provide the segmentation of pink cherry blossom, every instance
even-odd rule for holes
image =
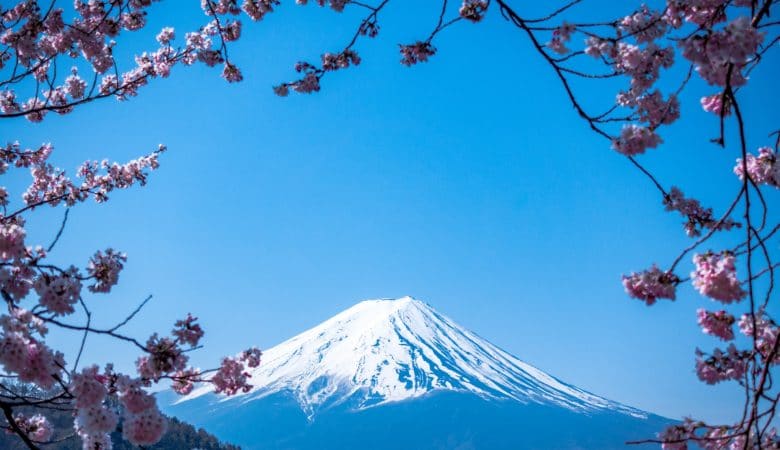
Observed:
[[[651,85],[657,81],[660,75],[660,69],[671,67],[674,61],[674,51],[670,48],[663,48],[651,43],[643,47],[624,42],[618,42],[610,52],[614,59],[614,67],[617,71],[631,77],[631,89],[632,95],[637,96],[647,90]]]
[[[662,450],[688,450],[687,439],[689,439],[692,433],[690,422],[687,421],[680,425],[671,425],[658,434],[658,438],[662,443]]]
[[[632,298],[636,298],[646,302],[648,306],[654,304],[656,300],[664,298],[674,300],[676,286],[679,282],[678,278],[672,273],[661,271],[657,266],[653,265],[650,269],[637,273],[633,273],[627,276],[623,276],[623,285],[626,291]]]
[[[22,414],[18,414],[14,416],[14,420],[19,428],[33,441],[37,443],[43,443],[47,442],[52,438],[54,430],[52,426],[46,418],[46,417],[40,414],[36,414],[28,417]]]
[[[664,204],[667,211],[677,211],[687,218],[684,228],[687,235],[693,237],[697,237],[701,235],[701,230],[706,229],[729,230],[735,227],[738,228],[742,225],[729,218],[718,220],[714,217],[712,209],[702,207],[698,200],[684,197],[683,191],[673,185],[664,200]]]
[[[8,267],[0,268],[0,285],[14,301],[19,301],[26,297],[31,290],[33,285],[33,280],[37,274],[26,264],[19,263]]]
[[[136,343],[133,338],[119,334],[117,327],[100,331],[89,320],[84,326],[59,321],[58,316],[73,313],[77,301],[88,311],[87,300],[81,298],[83,282],[93,293],[108,293],[117,284],[127,256],[111,249],[96,252],[84,268],[57,265],[48,257],[60,234],[46,251],[39,245],[27,246],[26,217],[44,205],[70,207],[90,199],[104,203],[113,191],[147,183],[149,172],[158,167],[158,156],[165,148],[126,163],[87,161],[76,170],[75,178],[49,161],[53,146],[45,143],[36,149],[23,149],[17,141],[0,146],[0,175],[18,167],[31,174],[33,180],[20,196],[0,185],[0,289],[8,308],[0,317],[0,365],[3,372],[20,384],[30,384],[45,391],[29,409],[73,406],[75,430],[88,450],[111,449],[110,433],[117,429],[119,409],[123,412],[125,438],[136,445],[154,445],[165,431],[165,418],[159,413],[154,397],[147,391],[151,383],[164,377],[174,379],[179,391],[191,390],[193,382],[206,381],[199,370],[187,368],[187,357],[180,345],[198,346],[204,332],[191,315],[176,324],[172,339],[153,335],[146,344],[147,353],[137,361],[141,379],[115,373],[110,364],[102,374],[95,365],[75,371],[61,353],[47,346],[49,326],[69,328],[87,334],[102,333]],[[0,93],[0,117],[23,116],[36,123],[49,117],[48,113],[68,114],[77,106],[109,95],[124,101],[137,95],[152,79],[168,77],[175,66],[200,62],[208,66],[224,64],[223,76],[229,83],[243,80],[238,66],[228,60],[226,46],[243,36],[242,21],[221,16],[239,14],[242,9],[255,21],[263,17],[279,1],[269,0],[235,2],[206,0],[202,3],[210,21],[194,32],[185,34],[185,42],[174,48],[175,30],[164,27],[156,37],[160,47],[138,52],[126,68],[116,56],[117,38],[125,31],[141,30],[147,23],[146,8],[153,2],[144,0],[74,2],[71,12],[54,4],[42,9],[35,0],[26,0],[2,9],[3,29],[0,35],[0,69],[13,65],[13,71]],[[18,433],[40,443],[51,439],[54,430],[43,416],[15,414]],[[323,69],[311,67],[304,71],[302,80],[288,86],[300,92],[319,90],[319,78]],[[326,71],[360,63],[353,49],[327,59]],[[252,348],[236,360],[239,365],[255,367],[260,363],[260,351]],[[242,379],[226,369],[220,375],[234,385]],[[14,409],[29,394],[12,392]],[[59,382],[65,390],[46,401],[49,392]],[[347,1],[331,0],[328,6],[340,12]],[[78,73],[85,64],[96,75],[83,78]],[[34,86],[28,96],[19,93]],[[378,28],[375,24],[369,34],[375,35]],[[64,60],[71,69],[61,67]],[[15,206],[15,197],[23,202]]]
[[[4,315],[0,316],[0,326],[5,334],[18,333],[23,336],[31,336],[37,333],[42,337],[46,335],[48,330],[44,322],[30,311],[20,307],[13,307],[10,315]]]
[[[156,400],[152,395],[144,391],[139,381],[135,381],[131,382],[126,382],[121,388],[119,398],[122,404],[129,413],[135,414],[140,413],[148,409],[156,407]]]
[[[92,292],[108,293],[114,285],[118,283],[119,272],[123,269],[124,264],[127,260],[127,254],[117,252],[110,248],[104,252],[98,251],[90,260],[87,266],[87,272],[89,276],[95,279],[95,283],[87,288]]]
[[[401,63],[407,66],[411,66],[421,62],[427,62],[429,57],[434,55],[437,49],[428,42],[419,41],[409,45],[400,45],[400,49],[402,57]]]
[[[619,22],[619,26],[622,31],[635,37],[637,41],[641,43],[650,42],[663,36],[667,30],[667,24],[661,18],[661,14],[656,11],[652,11],[646,6],[642,4],[642,7],[634,13],[625,17]]]
[[[82,440],[83,450],[112,450],[112,444],[110,436],[105,433],[95,433],[91,434],[87,433],[80,429],[77,433],[78,433]]]
[[[749,352],[742,351],[738,351],[734,344],[730,344],[725,352],[716,348],[708,358],[701,351],[697,350],[696,367],[696,371],[699,378],[707,384],[715,384],[722,381],[733,380],[740,380],[746,372]]]
[[[780,352],[775,349],[780,331],[776,323],[767,317],[763,310],[752,316],[744,313],[739,322],[739,329],[745,335],[754,339],[756,348],[760,353],[762,357],[766,360],[774,353],[771,363],[775,364],[780,363]],[[754,332],[754,320],[755,321],[755,327],[758,332]]]
[[[239,69],[234,65],[229,62],[225,64],[222,74],[222,77],[226,79],[229,82],[239,82],[243,80],[243,76]]]
[[[74,312],[73,306],[78,300],[82,289],[77,270],[72,266],[66,273],[54,275],[41,274],[35,282],[34,287],[36,292],[39,296],[39,303],[49,311],[58,315],[66,315]]]
[[[45,143],[36,149],[26,149],[22,150],[19,142],[8,143],[5,147],[0,146],[0,161],[5,163],[12,164],[17,167],[24,167],[26,168],[43,164],[49,157],[54,147],[49,143]]]
[[[108,392],[100,376],[98,367],[94,365],[83,369],[80,373],[73,374],[69,388],[69,390],[75,398],[75,407],[81,409],[90,408],[102,404]]]
[[[649,148],[656,148],[663,140],[654,131],[649,128],[643,127],[634,124],[630,124],[624,126],[619,137],[613,140],[612,147],[619,152],[627,156],[632,156],[643,153]]]
[[[687,0],[685,1],[679,1],[669,2],[664,20],[672,26],[676,28],[682,26],[684,21],[690,22],[697,25],[711,26],[726,19],[722,11],[724,0]]]
[[[3,332],[0,336],[0,361],[6,372],[15,374],[21,382],[33,383],[44,389],[49,389],[54,385],[55,376],[59,377],[64,366],[63,355],[52,350],[42,342],[32,337],[28,330],[13,329],[9,328],[10,321],[3,321]]]
[[[248,392],[252,387],[247,383],[250,376],[245,370],[244,365],[240,363],[237,359],[231,358],[224,358],[220,367],[216,374],[213,376],[211,381],[214,386],[215,393],[224,393],[228,395],[232,395],[241,392]]]
[[[186,344],[195,347],[197,346],[204,333],[200,325],[194,322],[198,320],[189,313],[186,318],[182,320],[178,320],[175,324],[175,327],[172,333],[178,340],[182,344]]]
[[[700,101],[703,109],[707,112],[710,112],[718,116],[727,116],[731,114],[731,108],[729,104],[729,99],[720,93],[702,97]],[[725,112],[724,109],[724,103],[725,105]]]
[[[698,323],[704,333],[721,338],[725,341],[731,340],[735,337],[731,326],[734,324],[735,320],[734,316],[723,310],[715,312],[706,311],[705,309],[701,308],[697,310]]]
[[[731,443],[732,449],[735,443],[730,436],[733,436],[732,430],[726,427],[707,427],[703,426],[704,430],[703,439],[697,441],[697,443],[703,450],[719,450],[729,448],[729,443]]]
[[[76,417],[75,426],[79,429],[90,435],[108,433],[114,430],[118,423],[118,416],[115,411],[104,405],[97,405],[78,409]]]
[[[163,45],[169,45],[175,38],[175,32],[174,28],[170,27],[164,27],[156,37],[158,42]]]
[[[758,31],[751,25],[749,16],[739,16],[722,30],[713,32],[706,36],[696,34],[679,42],[683,49],[683,56],[695,64],[697,73],[710,84],[723,87],[727,85],[738,86],[744,85],[747,81],[741,70],[752,55],[756,53],[759,44],[763,42],[764,34]],[[729,69],[731,64],[737,69]]]
[[[576,28],[572,25],[565,22],[553,32],[553,38],[545,45],[556,53],[563,55],[571,51],[564,45],[570,40],[572,34]]]
[[[560,38],[554,37],[544,45],[549,48],[554,52],[563,55],[567,54],[571,51]]]
[[[141,446],[147,446],[156,444],[162,437],[167,429],[167,422],[158,409],[155,407],[144,410],[137,414],[130,414],[125,417],[123,424],[123,435],[130,443]]]
[[[181,395],[186,395],[190,393],[194,386],[194,382],[201,380],[201,372],[197,369],[190,368],[175,373],[172,378],[173,378],[172,389],[177,393]]]
[[[241,8],[252,20],[260,20],[267,14],[273,12],[273,7],[281,3],[277,0],[243,0]]]
[[[668,125],[676,121],[680,117],[679,102],[676,95],[671,95],[668,100],[664,100],[660,91],[656,90],[651,93],[645,94],[636,100],[637,107],[637,111],[640,121],[648,124],[651,128],[655,128],[661,125]]]
[[[225,41],[229,42],[238,40],[241,36],[242,22],[233,20],[223,26],[222,37]]]
[[[241,354],[240,359],[243,362],[250,368],[254,368],[259,366],[261,361],[262,352],[257,347],[253,347],[246,350]]]
[[[736,274],[735,258],[733,254],[726,252],[719,254],[714,253],[696,254],[693,258],[696,268],[691,274],[693,286],[703,295],[727,304],[740,300],[745,297],[746,293],[742,288]]]
[[[358,54],[354,50],[349,49],[337,54],[326,53],[321,56],[322,64],[322,69],[326,71],[332,71],[349,67],[351,65],[360,65],[361,60]]]
[[[777,157],[775,151],[768,147],[760,147],[758,156],[751,154],[747,154],[746,163],[739,157],[733,171],[740,179],[744,179],[744,165],[747,165],[747,172],[750,178],[757,184],[765,184],[776,187],[780,187],[780,164],[777,164]]]
[[[182,351],[177,342],[169,338],[160,338],[156,333],[148,339],[146,346],[149,355],[140,357],[136,363],[137,370],[143,379],[158,381],[162,376],[178,371],[183,370],[187,364],[188,358]]]
[[[488,8],[488,2],[483,0],[463,0],[459,12],[460,17],[475,23],[480,22]]]
[[[24,238],[25,240],[26,233],[25,229],[17,223],[12,221],[4,221],[0,223],[0,260],[10,260],[22,257],[24,255],[25,247]]]
[[[614,42],[594,36],[590,36],[585,40],[586,46],[584,51],[586,54],[595,58],[605,57],[614,58],[617,56],[617,52]]]

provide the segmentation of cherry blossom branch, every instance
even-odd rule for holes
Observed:
[[[66,225],[70,208],[66,208],[64,213],[63,218],[58,231],[53,240],[47,248],[47,252],[51,252],[61,237]]]
[[[152,295],[148,295],[124,320],[113,327],[108,330],[113,332],[130,322],[152,298]]]
[[[19,426],[13,416],[12,407],[6,403],[0,401],[0,407],[3,411],[6,420],[9,424],[14,433],[18,435],[27,446],[30,450],[38,450],[38,448],[33,442],[27,435]]]

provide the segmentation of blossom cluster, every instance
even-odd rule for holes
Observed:
[[[246,369],[256,367],[260,364],[261,350],[254,348],[250,348],[234,358],[224,358],[216,373],[209,379],[204,378],[205,372],[188,366],[188,357],[185,352],[185,346],[196,348],[204,333],[196,318],[189,314],[186,318],[176,322],[172,334],[172,338],[160,337],[156,334],[152,335],[146,343],[147,354],[137,359],[136,366],[142,380],[156,382],[163,378],[170,378],[173,382],[172,388],[178,393],[184,395],[192,391],[194,384],[198,382],[207,381],[214,385],[215,392],[233,395],[239,392],[247,392],[252,388],[248,382],[249,374]]]
[[[683,193],[679,188],[673,186],[664,199],[664,204],[667,211],[677,211],[687,218],[684,228],[687,235],[693,237],[701,236],[701,229],[729,230],[735,227],[739,228],[741,224],[728,217],[718,220],[714,218],[712,208],[703,208],[698,200],[691,198],[686,198]]]
[[[631,157],[657,145],[660,141],[655,130],[661,125],[667,125],[679,118],[679,106],[674,93],[665,101],[659,91],[650,92],[650,88],[658,81],[661,69],[670,67],[674,62],[674,48],[661,45],[661,39],[667,38],[670,29],[681,28],[686,22],[699,28],[682,39],[675,39],[682,52],[682,56],[693,64],[697,74],[711,85],[722,87],[745,85],[745,69],[754,58],[764,40],[765,32],[760,31],[752,24],[749,16],[739,15],[718,30],[714,25],[726,21],[725,9],[731,2],[720,0],[669,0],[664,11],[655,11],[643,5],[635,12],[616,21],[616,37],[604,37],[588,32],[584,52],[611,65],[615,72],[630,78],[630,88],[618,94],[616,104],[635,110],[635,120],[646,123],[646,127],[630,123],[624,126],[620,136],[613,140],[613,149]],[[729,100],[723,92],[703,97],[700,102],[706,111],[725,116],[730,112]],[[563,45],[568,41],[570,25],[565,23],[554,30],[552,40],[546,45],[557,53],[568,55],[571,51]],[[751,6],[749,1],[732,2],[734,7]]]
[[[0,362],[6,373],[13,374],[22,382],[31,383],[43,389],[50,389],[62,375],[62,371],[65,363],[63,354],[50,348],[44,340],[48,330],[40,318],[29,311],[19,307],[11,307],[10,314],[0,315]]]
[[[56,315],[66,315],[74,312],[73,306],[78,300],[81,293],[81,283],[79,279],[78,270],[74,267],[72,267],[63,274],[51,275],[45,273],[40,275],[34,282],[35,290],[39,297],[39,304]]]
[[[155,445],[166,431],[166,421],[148,390],[152,383],[165,378],[174,380],[174,387],[190,391],[194,382],[211,382],[202,371],[187,366],[184,352],[198,346],[204,332],[191,314],[176,323],[172,338],[152,336],[145,347],[134,339],[117,333],[119,327],[99,329],[88,319],[85,326],[59,320],[80,308],[91,318],[86,294],[106,294],[116,286],[128,256],[111,248],[95,252],[84,267],[54,265],[48,258],[60,235],[46,248],[27,244],[26,217],[43,205],[70,207],[90,199],[104,203],[113,191],[146,184],[149,171],[156,169],[164,146],[150,154],[126,163],[87,161],[76,170],[75,178],[48,162],[53,147],[48,143],[34,149],[23,149],[17,141],[0,146],[0,176],[12,168],[28,170],[33,179],[26,191],[15,197],[0,185],[0,293],[7,309],[0,314],[0,370],[8,377],[32,389],[41,389],[41,398],[28,397],[26,392],[9,392],[15,401],[8,408],[24,405],[31,410],[51,406],[73,409],[75,433],[82,438],[84,448],[106,450],[112,447],[110,435],[120,423],[125,440],[136,446]],[[241,81],[243,77],[237,66],[228,60],[226,45],[242,37],[242,22],[233,18],[243,12],[253,20],[260,20],[280,2],[273,0],[221,0],[202,0],[201,6],[208,19],[198,30],[178,36],[174,28],[164,27],[156,36],[157,44],[150,50],[136,55],[126,71],[115,58],[118,35],[145,28],[147,10],[156,0],[95,0],[73,2],[69,11],[50,1],[41,6],[38,0],[22,0],[0,7],[0,70],[7,69],[7,76],[0,85],[0,118],[24,117],[33,122],[43,121],[48,113],[68,114],[77,106],[109,95],[121,100],[132,98],[154,78],[167,78],[175,65],[223,65],[222,76],[229,82]],[[146,351],[138,363],[138,377],[116,373],[109,364],[103,372],[93,365],[78,371],[67,364],[64,355],[50,346],[49,326],[69,328],[85,335],[102,334],[133,342]],[[52,426],[42,414],[26,415],[15,411],[9,429],[36,444],[50,442],[55,434]],[[260,363],[260,350],[250,349],[235,359],[243,372]],[[228,381],[239,390],[247,390],[246,377]],[[331,0],[331,6],[340,11],[347,1]],[[32,86],[33,96],[25,97],[21,91]],[[357,64],[360,58],[348,54],[348,63]],[[345,62],[337,59],[334,64],[340,68]]]
[[[210,381],[214,384],[214,389],[216,393],[223,393],[227,395],[233,395],[239,392],[249,392],[251,385],[247,382],[251,375],[246,369],[246,367],[256,367],[259,365],[261,353],[256,349],[251,349],[244,352],[237,358],[224,358],[219,369]]]
[[[65,172],[47,163],[45,159],[27,165],[30,169],[33,179],[31,184],[23,195],[23,199],[28,206],[33,207],[47,203],[52,206],[56,206],[62,203],[71,206],[78,202],[82,202],[92,197],[98,202],[105,202],[108,198],[108,193],[116,189],[126,189],[138,182],[141,186],[146,184],[148,175],[147,169],[153,170],[159,167],[158,156],[167,149],[162,144],[155,152],[124,164],[92,161],[88,161],[81,165],[77,171],[77,176],[83,179],[79,185],[67,176]]]
[[[740,319],[738,325],[740,330],[744,335],[754,339],[756,348],[764,359],[764,360],[774,364],[780,363],[780,348],[776,348],[778,345],[778,335],[780,335],[780,328],[768,317],[763,310],[754,315],[744,314]]]
[[[357,53],[351,49],[347,49],[338,54],[326,53],[321,56],[322,61],[322,69],[326,71],[332,71],[349,67],[351,65],[359,65],[361,60]]]
[[[179,320],[175,323],[175,327],[172,333],[176,338],[179,343],[188,345],[194,348],[198,346],[200,340],[203,336],[204,332],[199,324],[195,322],[198,320],[189,313],[185,319]]]
[[[634,124],[627,124],[622,129],[620,136],[612,141],[612,147],[620,153],[628,156],[632,156],[643,153],[649,148],[655,148],[663,141],[652,129]]]
[[[704,333],[718,337],[726,341],[734,339],[734,335],[732,327],[735,322],[735,317],[724,310],[713,312],[700,308],[697,312],[698,323]]]
[[[720,254],[710,252],[703,254],[696,254],[693,258],[695,269],[691,274],[693,286],[703,295],[726,304],[741,300],[747,293],[743,290],[736,273],[735,256],[727,251]]]
[[[343,12],[344,8],[348,2],[348,0],[316,0],[316,3],[321,7],[329,6],[333,10],[337,12]],[[300,5],[304,5],[308,4],[308,0],[296,0],[296,3]]]
[[[648,306],[654,304],[657,299],[667,299],[674,300],[676,296],[675,289],[680,280],[672,273],[666,272],[653,265],[650,269],[637,273],[633,273],[622,278],[623,285],[629,296],[644,301]]]
[[[712,95],[701,97],[700,102],[704,111],[712,113],[718,116],[723,116],[724,117],[730,115],[731,111],[730,100],[727,96],[722,93],[718,93]]]
[[[656,90],[640,97],[635,100],[636,108],[639,121],[647,123],[652,130],[661,125],[668,125],[676,121],[680,117],[679,102],[677,96],[673,94],[665,101],[660,91]],[[624,102],[629,105],[633,106],[634,100],[628,97]]]
[[[210,66],[224,64],[222,75],[229,82],[241,81],[242,77],[240,70],[228,60],[224,44],[239,39],[242,26],[240,21],[228,19],[244,12],[251,20],[259,20],[272,11],[278,0],[245,0],[239,8],[235,0],[204,0],[201,5],[204,13],[212,20],[195,32],[186,33],[183,47],[174,48],[175,32],[171,27],[164,27],[157,36],[159,48],[136,55],[134,65],[126,71],[120,71],[114,56],[115,39],[124,32],[140,30],[146,26],[146,10],[154,1],[120,0],[96,0],[88,2],[76,1],[72,12],[48,5],[42,8],[36,0],[19,1],[16,6],[3,12],[2,17],[3,26],[0,35],[0,70],[11,63],[12,55],[16,66],[20,68],[0,92],[0,114],[11,117],[23,115],[30,121],[40,122],[50,110],[62,115],[71,112],[76,105],[94,98],[113,96],[120,100],[135,96],[151,79],[168,77],[173,67],[178,64],[191,65],[197,62]],[[13,86],[29,76],[46,89],[35,89],[35,95],[26,99],[20,98]],[[80,74],[77,60],[80,56],[97,76],[91,86]],[[58,63],[65,59],[75,60],[71,70],[57,70]],[[58,73],[70,73],[64,80],[58,78]]]
[[[287,83],[283,83],[274,87],[274,92],[280,96],[287,96],[291,88],[294,92],[304,93],[312,93],[320,90],[320,78],[324,72],[324,69],[320,69],[312,64],[305,62],[298,62],[295,67],[296,71],[303,74],[302,79]],[[331,62],[332,57],[323,55],[323,62]],[[342,58],[345,62],[341,64],[348,64],[352,59]],[[335,70],[340,67],[335,64],[331,70]]]
[[[488,2],[484,0],[463,0],[459,12],[460,17],[475,23],[481,21],[487,10],[488,6]]]
[[[780,189],[780,164],[777,164],[777,156],[775,151],[768,147],[761,147],[758,151],[758,155],[748,154],[743,162],[742,158],[737,159],[737,162],[734,168],[734,172],[740,179],[744,179],[744,172],[746,166],[749,178],[754,182],[758,184],[766,184]]]
[[[712,426],[700,421],[695,421],[689,418],[685,418],[682,423],[671,425],[657,434],[663,450],[688,450],[690,441],[695,443],[696,447],[705,450],[738,450],[747,448],[776,449],[780,444],[777,435],[777,430],[773,427],[769,429],[760,441],[755,436],[754,429],[743,430],[740,425],[726,426]]]
[[[574,26],[565,22],[553,32],[553,38],[545,45],[554,52],[563,55],[571,52],[565,45],[570,41],[572,34],[577,30]]]
[[[259,365],[261,353],[258,349],[249,349],[236,358],[229,358],[210,380],[202,371],[188,366],[187,350],[197,347],[205,332],[191,314],[176,322],[171,337],[151,336],[144,347],[145,354],[137,360],[138,377],[116,373],[110,365],[101,371],[94,365],[78,371],[68,371],[64,355],[46,345],[48,325],[60,325],[54,318],[73,314],[77,305],[88,308],[82,297],[87,291],[94,294],[108,294],[116,284],[127,260],[126,255],[111,248],[94,253],[82,270],[72,265],[64,269],[47,262],[48,250],[27,245],[24,215],[42,205],[72,205],[92,197],[99,202],[105,201],[111,191],[147,183],[148,171],[158,168],[158,156],[165,148],[125,164],[88,161],[76,171],[82,182],[75,182],[48,162],[52,147],[46,144],[36,149],[22,149],[17,142],[0,148],[0,171],[5,172],[12,167],[30,170],[33,180],[16,212],[9,212],[7,201],[0,217],[0,291],[9,313],[0,314],[0,365],[4,372],[20,381],[44,390],[62,388],[61,398],[70,399],[74,414],[74,428],[86,449],[111,449],[110,435],[121,422],[123,437],[132,444],[144,446],[156,444],[165,432],[167,423],[157,407],[155,399],[147,390],[152,383],[171,378],[178,393],[188,393],[196,382],[212,382],[220,392],[231,394],[249,390],[247,369]],[[51,440],[53,430],[43,416],[17,416],[18,429],[36,443]],[[82,331],[116,335],[115,330],[96,330],[88,325]],[[33,308],[25,309],[21,304],[34,293]]]
[[[708,384],[714,384],[728,380],[740,380],[744,375],[747,370],[748,360],[751,352],[746,351],[739,351],[734,344],[730,344],[726,350],[716,349],[708,357],[701,351],[697,349],[696,354],[696,372],[700,380]]]
[[[428,41],[418,41],[413,44],[403,45],[399,45],[401,54],[402,55],[401,62],[403,65],[410,66],[423,62],[427,62],[429,57],[433,56],[436,52],[436,48]]]
[[[637,11],[619,20],[618,27],[623,34],[632,36],[640,43],[648,43],[662,37],[667,32],[668,26],[667,22],[663,20],[662,16],[658,11],[654,11],[643,4]]]
[[[745,84],[747,80],[743,73],[743,69],[754,54],[763,40],[764,35],[751,25],[751,17],[741,16],[736,18],[723,29],[705,34],[696,34],[680,42],[683,52],[683,56],[695,65],[697,73],[709,84],[722,87],[731,86],[737,87]]]
[[[273,91],[280,96],[287,96],[291,90],[300,93],[312,93],[320,91],[320,82],[323,75],[328,72],[360,64],[360,58],[352,47],[359,36],[375,37],[379,34],[378,14],[387,2],[382,2],[375,7],[364,3],[359,5],[370,10],[370,14],[361,21],[356,34],[348,46],[338,53],[326,53],[321,56],[322,63],[318,66],[304,62],[298,62],[295,67],[296,71],[303,74],[302,78],[294,81],[282,83],[273,87]],[[429,58],[436,54],[436,50],[431,41],[437,33],[447,26],[459,20],[466,20],[473,23],[481,22],[487,12],[490,3],[486,0],[463,0],[458,10],[458,17],[446,23],[440,21],[437,27],[426,40],[419,40],[410,44],[398,44],[401,56],[401,65],[412,66],[422,62],[427,62]],[[345,0],[315,0],[319,6],[328,6],[335,11],[340,12],[351,2]],[[296,0],[297,5],[308,5],[308,0]],[[568,34],[565,39],[572,33],[573,29],[562,31]]]
[[[124,256],[111,250],[97,253],[90,262],[89,277],[83,278],[74,267],[62,272],[49,273],[42,271],[38,276],[34,270],[46,252],[26,249],[23,253],[7,252],[3,259],[10,262],[12,269],[3,268],[0,285],[11,314],[0,314],[0,363],[6,373],[14,375],[19,381],[32,384],[43,389],[50,389],[67,375],[64,355],[49,348],[44,341],[47,333],[46,318],[15,305],[33,288],[38,296],[37,303],[47,311],[56,315],[73,314],[73,304],[80,300],[82,279],[94,278],[96,282],[94,292],[106,292],[116,280],[122,264],[117,267],[117,260],[124,261]],[[72,396],[75,413],[74,427],[84,443],[85,448],[111,449],[109,434],[115,429],[119,420],[119,414],[105,402],[108,395],[116,390],[125,407],[124,426],[125,434],[130,442],[140,445],[155,444],[165,430],[165,420],[156,408],[154,400],[150,394],[138,392],[139,384],[130,382],[129,378],[109,373],[99,373],[96,365],[70,375],[67,393]],[[45,442],[51,438],[52,429],[41,415],[18,419],[17,424],[34,442]],[[139,411],[133,408],[139,397],[145,398],[146,409]],[[4,227],[9,223],[18,224],[19,219],[0,222]]]
[[[95,253],[86,268],[86,275],[73,266],[63,269],[43,263],[48,254],[40,247],[33,248],[26,245],[25,221],[20,213],[0,216],[0,287],[6,300],[19,303],[33,290],[38,296],[37,304],[46,312],[61,316],[72,314],[82,294],[82,282],[89,280],[95,281],[87,287],[93,293],[107,293],[117,281],[126,259],[125,255],[112,249]],[[17,142],[0,148],[0,167],[4,172],[11,166],[29,169],[33,179],[31,184],[22,197],[25,206],[20,211],[33,210],[44,203],[55,207],[63,203],[69,206],[93,197],[98,201],[105,201],[109,191],[127,188],[137,183],[145,184],[148,175],[145,170],[158,168],[157,155],[165,149],[162,145],[156,152],[125,164],[85,163],[77,173],[84,179],[79,184],[66,176],[64,171],[55,168],[47,162],[53,148],[47,143],[36,149],[22,150]],[[31,336],[16,336],[24,341],[29,341]],[[5,338],[10,339],[12,334],[6,333]],[[30,341],[31,348],[37,345]]]
[[[82,439],[85,449],[96,443],[103,443],[101,448],[110,448],[110,433],[115,429],[120,419],[120,412],[106,400],[110,395],[117,398],[122,411],[121,415],[123,435],[128,442],[137,445],[153,445],[159,441],[167,428],[167,423],[157,407],[155,398],[143,389],[143,384],[141,380],[118,374],[109,365],[102,374],[96,366],[90,366],[72,375],[69,391],[74,397],[74,404],[76,408],[76,418],[74,425],[76,432]]]
[[[114,285],[118,284],[119,273],[123,268],[127,258],[126,253],[117,252],[110,248],[104,252],[99,251],[91,258],[87,267],[87,272],[92,279],[96,282],[87,288],[92,292],[108,293]]]
[[[54,433],[54,429],[46,417],[40,414],[35,414],[31,416],[26,416],[23,414],[15,414],[13,419],[19,429],[31,440],[35,443],[45,443],[51,440]]]
[[[739,111],[735,93],[748,82],[748,75],[779,39],[771,21],[765,20],[775,9],[772,3],[747,0],[667,0],[659,11],[643,5],[633,12],[614,21],[599,23],[571,23],[567,20],[551,24],[579,2],[568,3],[541,19],[527,19],[501,1],[499,6],[504,17],[530,36],[535,47],[554,68],[577,112],[599,134],[610,139],[614,150],[630,158],[664,195],[663,202],[667,211],[677,211],[685,218],[684,229],[687,235],[698,239],[684,250],[667,271],[653,265],[650,269],[622,276],[622,283],[628,295],[651,305],[659,299],[675,299],[677,285],[682,281],[673,273],[685,255],[693,251],[717,232],[743,227],[732,215],[736,207],[746,205],[745,218],[752,219],[751,204],[759,203],[763,208],[761,224],[748,231],[748,239],[725,251],[695,254],[690,279],[694,288],[702,295],[724,304],[739,302],[748,295],[746,287],[768,272],[770,280],[765,302],[769,302],[777,265],[772,260],[771,247],[765,243],[779,228],[766,228],[770,199],[758,191],[759,200],[751,199],[753,186],[764,184],[780,188],[780,166],[776,164],[776,149],[765,147],[738,160],[733,172],[744,182],[742,190],[723,217],[716,217],[712,211],[674,186],[668,192],[660,180],[634,158],[662,144],[661,128],[675,123],[681,116],[680,94],[692,78],[699,78],[718,91],[701,97],[700,104],[704,110],[721,118],[720,137],[711,141],[725,146],[726,129],[723,120],[733,112],[737,115],[740,135],[744,143],[744,112]],[[729,380],[741,382],[749,375],[753,376],[752,384],[745,387],[755,395],[752,421],[722,426],[711,426],[691,420],[669,428],[658,436],[664,449],[687,449],[689,440],[704,449],[780,448],[775,431],[770,430],[769,423],[760,431],[749,423],[770,422],[779,403],[774,395],[759,398],[757,377],[779,362],[780,330],[762,308],[757,314],[751,288],[750,312],[739,320],[739,330],[753,341],[753,349],[742,350],[734,343],[706,354],[698,349],[696,355],[696,373],[707,385]],[[576,94],[574,77],[585,79],[610,79],[622,76],[629,86],[617,93],[614,103],[602,114],[591,114]],[[728,342],[735,339],[734,324],[738,321],[731,311],[698,308],[697,319],[702,332]],[[748,267],[756,262],[750,254],[760,248],[767,263],[764,270],[749,269],[748,280],[739,280],[736,256],[747,253]],[[691,66],[687,76],[682,76],[676,91],[668,91],[660,76],[677,62]],[[608,72],[589,71],[573,65],[583,53],[609,68]],[[572,44],[573,34],[585,35],[584,47],[579,49]],[[402,62],[408,66],[417,62],[411,49],[401,49],[411,55]],[[538,34],[548,34],[551,38],[542,46]],[[763,413],[756,413],[760,402],[769,408]]]

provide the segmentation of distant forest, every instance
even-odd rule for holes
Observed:
[[[197,429],[191,425],[173,418],[169,418],[167,432],[156,445],[149,447],[143,447],[144,449],[167,450],[240,450],[238,446],[220,442],[217,438],[202,429]],[[45,414],[56,430],[72,430],[73,419],[70,412],[51,410]],[[82,450],[82,440],[74,434],[69,437],[65,436],[60,437],[61,441],[56,443],[41,445],[41,449],[72,450]],[[0,449],[9,450],[28,450],[27,446],[15,435],[0,432]],[[130,450],[142,448],[131,444],[121,436],[121,423],[117,430],[112,434],[113,450]]]

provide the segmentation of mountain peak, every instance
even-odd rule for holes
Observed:
[[[525,403],[552,404],[579,411],[611,410],[642,417],[644,413],[594,395],[564,383],[502,350],[444,316],[425,303],[409,296],[395,299],[378,299],[362,301],[314,327],[264,352],[263,363],[251,373],[251,382],[255,387],[248,393],[239,396],[240,401],[250,401],[281,392],[291,393],[311,418],[319,409],[338,404],[347,404],[359,409],[416,398],[438,391],[470,393],[482,398]],[[184,402],[211,392],[210,386],[203,386],[179,401]]]
[[[412,307],[427,306],[425,303],[410,296],[404,296],[399,298],[391,298],[369,299],[361,301],[339,314],[342,314],[351,311],[373,310],[378,312],[382,311],[387,312],[391,312],[403,308]]]
[[[376,314],[389,314],[402,309],[410,308],[431,309],[426,303],[410,296],[404,296],[397,298],[385,298],[364,300],[358,303],[338,315],[350,312],[355,313],[359,311],[368,312],[372,312]]]

